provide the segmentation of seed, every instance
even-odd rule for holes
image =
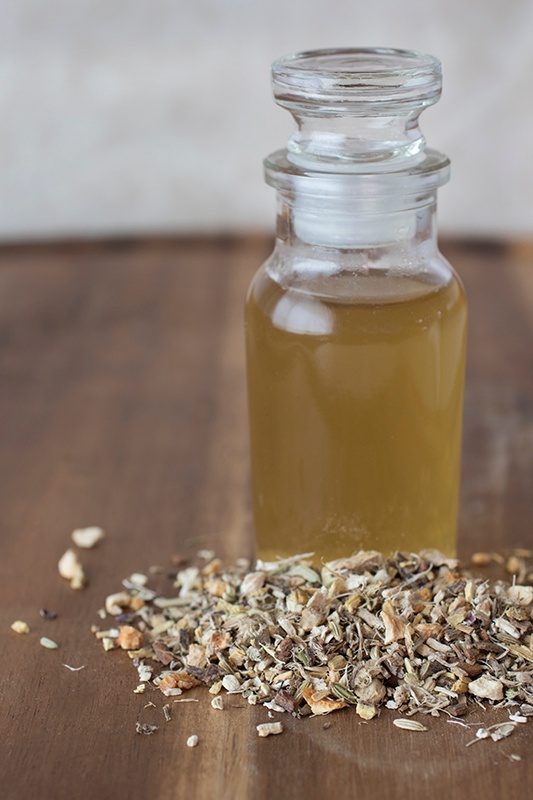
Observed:
[[[415,731],[420,731],[420,732],[429,730],[423,724],[415,720],[409,719],[403,719],[399,718],[393,720],[393,724],[397,727],[401,729]]]
[[[42,646],[47,649],[56,649],[58,648],[58,644],[54,641],[46,637],[41,637],[40,642],[41,646]]]

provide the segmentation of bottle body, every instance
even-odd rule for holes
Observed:
[[[430,545],[452,556],[455,550],[459,484],[466,316],[465,294],[456,275],[442,259],[402,275],[379,269],[351,273],[304,281],[292,268],[280,266],[277,254],[258,272],[250,288],[247,306],[247,357],[257,555],[265,561],[309,550],[328,560],[361,549],[417,551]]]
[[[246,316],[249,407],[257,554],[263,561],[313,551],[317,560],[331,560],[361,549],[417,551],[432,547],[452,556],[455,551],[459,488],[466,321],[466,302],[459,278],[438,251],[435,225],[436,189],[449,179],[449,161],[443,154],[427,148],[417,121],[422,109],[438,100],[441,86],[440,64],[434,57],[407,51],[371,49],[347,49],[296,54],[274,62],[272,75],[275,100],[292,112],[297,126],[285,148],[265,159],[265,180],[278,192],[277,242],[273,255],[254,277],[248,294]]]

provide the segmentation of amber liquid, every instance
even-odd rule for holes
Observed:
[[[413,277],[369,276],[351,280],[336,298],[281,286],[263,270],[251,285],[247,307],[248,379],[257,557],[268,560],[313,550],[318,560],[340,557],[360,549],[417,551],[432,546],[451,556],[455,551],[458,499],[465,346],[466,303],[460,282],[453,276],[444,286]]]

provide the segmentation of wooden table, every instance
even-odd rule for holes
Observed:
[[[397,730],[388,711],[368,724],[347,710],[329,717],[297,720],[285,715],[283,736],[258,739],[254,725],[267,719],[266,709],[244,706],[240,698],[224,713],[212,711],[204,690],[194,690],[200,702],[175,704],[171,723],[164,723],[159,692],[150,695],[158,707],[145,709],[147,695],[134,695],[136,673],[124,652],[105,653],[89,631],[107,594],[119,589],[122,578],[155,565],[170,569],[169,556],[211,547],[228,559],[252,554],[241,308],[248,280],[271,247],[263,238],[251,237],[5,247],[0,252],[0,642],[1,684],[0,797],[4,800],[227,798],[424,798],[437,796],[499,798],[527,796],[532,778],[533,724],[523,725],[508,740],[465,746],[473,733],[442,718],[430,719],[430,734]],[[460,545],[460,553],[533,545],[533,249],[529,246],[447,244],[445,250],[465,280],[471,308]],[[76,593],[57,574],[57,560],[68,546],[71,529],[96,523],[106,528],[107,540],[84,555],[90,585]],[[137,720],[161,725],[154,737],[135,734]],[[31,635],[16,635],[9,628],[15,618],[28,622]],[[55,652],[38,646],[43,634],[61,644]],[[42,606],[59,612],[55,622],[39,617]],[[195,732],[201,739],[197,748],[188,748],[185,740]],[[488,712],[484,722],[506,718],[506,712]],[[62,664],[85,667],[74,673]]]

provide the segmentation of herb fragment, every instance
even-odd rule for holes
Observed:
[[[47,610],[46,608],[41,608],[39,612],[41,617],[48,620],[55,620],[58,616],[57,612]]]
[[[160,728],[155,725],[151,725],[144,723],[136,722],[136,733],[146,735],[151,735]]]
[[[486,728],[479,728],[476,732],[476,738],[468,742],[466,746],[468,747],[477,742],[489,738],[496,742],[511,735],[514,731],[516,727],[516,724],[511,722],[494,724]]]

